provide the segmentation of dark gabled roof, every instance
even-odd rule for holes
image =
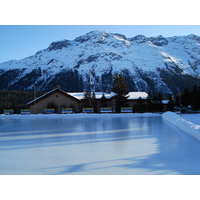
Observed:
[[[65,95],[70,98],[74,99],[75,101],[80,102],[80,99],[77,98],[73,96],[62,90],[58,88],[56,88],[39,97],[27,103],[28,105],[32,105],[32,104],[41,100],[45,98],[46,98],[52,94],[56,92],[59,92]]]

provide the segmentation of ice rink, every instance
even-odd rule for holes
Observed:
[[[74,174],[83,175],[127,175],[144,175],[151,174],[155,175],[159,174],[163,175],[176,174],[200,174],[200,145],[199,141],[162,119],[161,114],[79,114],[57,115],[27,115],[0,116],[0,174],[11,175],[70,175]]]

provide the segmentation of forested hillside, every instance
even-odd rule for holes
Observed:
[[[28,108],[27,105],[28,102],[34,99],[34,92],[32,91],[20,91],[14,90],[12,91],[0,91],[0,112],[1,114],[4,113],[4,109],[14,109],[15,114],[16,113],[20,113],[20,109],[24,108]],[[37,97],[45,93],[46,92],[38,92],[36,93]]]

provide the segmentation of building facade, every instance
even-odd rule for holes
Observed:
[[[68,93],[62,90],[58,87],[47,93],[39,97],[28,103],[29,106],[32,114],[45,113],[56,113],[61,114],[63,108],[72,108],[73,113],[82,112],[84,107],[85,107],[84,92],[74,93]],[[99,113],[100,112],[102,107],[107,107],[111,108],[112,112],[116,112],[116,101],[115,96],[116,94],[112,92],[108,93],[96,92],[95,95],[95,102],[93,106],[95,112]],[[134,107],[135,107],[139,104],[146,104],[148,95],[146,92],[129,92],[127,100],[127,106],[133,108],[133,113],[134,111]],[[101,97],[104,96],[104,98]]]
[[[77,98],[72,96],[59,88],[56,88],[51,91],[39,97],[28,103],[29,106],[32,114],[36,114],[41,113],[41,114],[45,113],[45,110],[48,109],[54,109],[54,113],[62,114],[62,108],[72,108],[73,112],[78,112],[78,109],[79,111],[81,101]]]

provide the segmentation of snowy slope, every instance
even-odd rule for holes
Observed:
[[[140,35],[127,39],[125,35],[109,33],[102,31],[93,31],[79,37],[72,41],[66,40],[51,43],[47,49],[39,51],[34,55],[21,60],[13,60],[6,62],[0,64],[0,79],[2,82],[0,89],[32,89],[36,82],[38,90],[48,90],[57,85],[61,85],[61,89],[71,92],[87,90],[89,79],[90,69],[92,73],[92,82],[96,91],[104,91],[110,87],[110,82],[112,74],[116,72],[123,74],[129,84],[130,91],[143,91],[147,92],[150,90],[154,92],[162,91],[164,93],[176,92],[190,82],[191,85],[200,83],[200,37],[193,35],[165,38],[161,36],[148,38],[144,36]],[[179,85],[175,82],[183,82]],[[174,84],[171,79],[175,80]],[[186,79],[188,82],[184,82]]]

